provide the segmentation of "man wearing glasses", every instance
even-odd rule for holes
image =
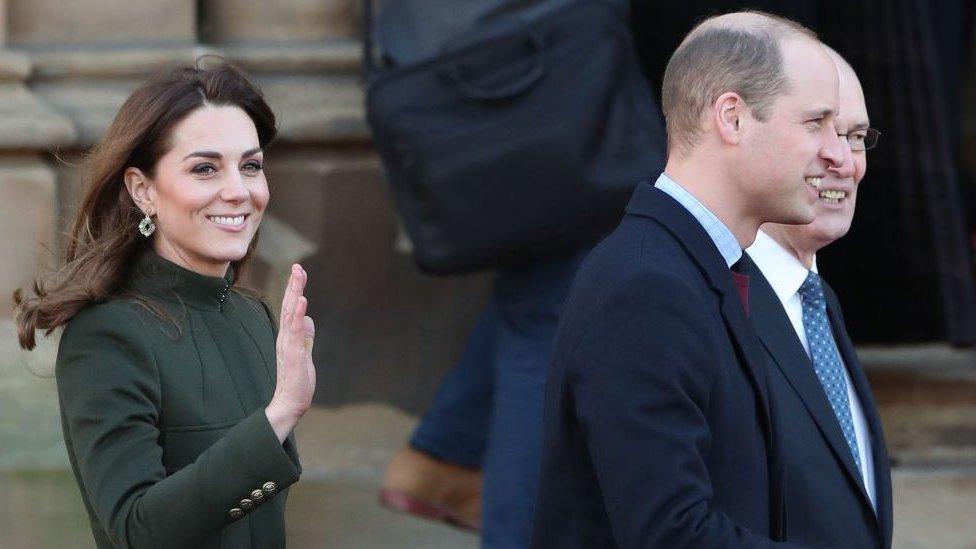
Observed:
[[[848,233],[854,213],[857,188],[866,171],[866,151],[876,146],[880,132],[869,127],[863,92],[853,69],[835,52],[831,51],[839,76],[839,114],[834,121],[838,134],[848,146],[842,165],[829,167],[819,190],[815,221],[808,225],[763,224],[754,244],[746,250],[754,264],[750,285],[750,318],[767,353],[770,408],[774,434],[774,486],[780,486],[783,540],[816,547],[891,547],[892,513],[890,470],[880,420],[866,379],[846,331],[836,295],[818,276],[815,252]]]

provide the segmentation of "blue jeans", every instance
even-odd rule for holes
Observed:
[[[544,390],[549,356],[560,313],[571,283],[588,247],[570,253],[541,259],[529,263],[499,270],[489,302],[473,330],[461,359],[441,384],[429,409],[423,417],[410,442],[413,447],[444,460],[484,470],[482,547],[487,548],[523,548],[529,545],[541,450]]]

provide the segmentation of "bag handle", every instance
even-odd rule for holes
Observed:
[[[361,58],[361,79],[367,83],[374,78],[379,70],[375,63],[375,47],[373,23],[373,0],[363,0],[362,4],[361,29],[362,43]],[[477,22],[480,23],[493,18],[519,16],[522,11],[541,3],[541,0],[512,0],[511,2],[493,9],[479,17]],[[629,16],[629,8],[622,8],[615,3],[607,0],[593,0],[608,6],[626,20]],[[442,50],[449,49],[450,40],[443,46]],[[535,75],[536,80],[543,75],[542,73]],[[475,91],[475,96],[480,92]],[[537,50],[541,52],[541,47]],[[525,75],[527,80],[529,75]],[[530,86],[531,82],[526,87]]]
[[[526,38],[531,49],[532,67],[525,74],[513,81],[501,86],[488,88],[479,86],[467,80],[462,73],[462,65],[460,61],[452,64],[445,72],[464,96],[470,99],[490,101],[508,99],[524,93],[543,77],[546,71],[545,56],[545,44],[541,35],[537,32],[531,32]]]

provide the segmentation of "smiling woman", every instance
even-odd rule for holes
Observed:
[[[223,277],[229,263],[246,257],[269,199],[268,185],[263,170],[262,150],[254,123],[243,109],[235,105],[207,105],[192,112],[174,128],[169,151],[160,157],[150,174],[135,166],[126,168],[123,176],[129,193],[142,212],[151,219],[159,232],[153,243],[158,255],[187,268],[210,276]]]
[[[238,69],[224,65],[211,69],[183,68],[145,83],[128,98],[88,162],[88,190],[72,230],[63,268],[47,280],[35,282],[34,297],[15,292],[20,345],[33,349],[36,331],[65,327],[59,346],[56,374],[65,444],[98,547],[283,547],[286,490],[301,472],[291,431],[308,408],[316,380],[310,352],[315,331],[303,292],[307,277],[299,265],[292,267],[277,335],[269,307],[234,286],[252,251],[270,194],[263,169],[263,151],[276,134],[275,117],[259,91]]]

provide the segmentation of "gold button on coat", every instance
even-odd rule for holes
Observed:
[[[243,512],[242,509],[238,508],[233,508],[229,511],[229,515],[232,519],[236,520],[239,519],[243,516]]]
[[[263,484],[262,490],[266,496],[270,496],[276,492],[277,487],[276,482],[270,481]]]

